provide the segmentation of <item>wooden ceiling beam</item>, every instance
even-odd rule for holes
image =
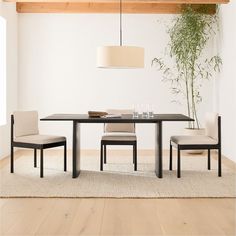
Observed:
[[[113,1],[108,2],[65,2],[67,3],[59,2],[55,3],[49,2],[27,2],[17,3],[16,7],[18,13],[119,13],[119,3]],[[122,13],[141,14],[177,14],[181,12],[181,4],[155,3],[150,3],[139,1],[135,2],[123,2]],[[210,4],[209,13],[215,13],[216,8],[216,4]],[[199,6],[197,3],[192,6],[197,9]]]
[[[43,0],[39,1],[35,0],[4,0],[7,2],[17,2],[17,12],[20,13],[115,13],[119,12],[119,0],[67,0],[65,3],[65,0]],[[214,13],[216,8],[214,4],[224,4],[229,2],[229,0],[123,0],[123,13],[129,13],[158,14],[172,14],[181,12],[181,4],[193,4],[197,8],[199,4],[210,4],[212,5],[208,13]]]
[[[230,0],[121,0],[124,2],[131,2],[135,3],[139,2],[143,3],[147,3],[166,4],[224,4],[229,3]],[[103,2],[111,3],[115,3],[119,1],[117,0],[2,0],[5,2],[40,2],[38,3],[47,2],[55,2],[53,3],[64,2],[62,3],[70,2],[83,3],[81,2],[88,3],[105,3]]]

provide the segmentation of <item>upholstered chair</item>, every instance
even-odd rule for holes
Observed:
[[[101,144],[100,165],[100,169],[102,172],[103,168],[103,161],[106,165],[107,161],[107,145],[129,145],[133,146],[133,159],[134,169],[136,172],[137,168],[137,138],[135,132],[135,124],[133,123],[107,123],[105,124],[104,125],[104,133],[101,140]],[[134,112],[131,110],[125,110],[111,109],[106,111],[109,114],[119,115],[126,114],[131,114]]]
[[[205,135],[193,136],[172,136],[170,139],[170,156],[169,169],[172,170],[172,146],[175,146],[177,149],[177,177],[180,178],[181,176],[181,158],[180,154],[181,150],[189,150],[206,149],[208,152],[208,170],[212,169],[211,168],[211,157],[210,155],[211,149],[217,149],[218,151],[218,176],[221,177],[221,117],[216,113],[211,112],[213,113],[207,113],[205,119]]]
[[[60,146],[64,146],[64,171],[68,170],[67,169],[66,143],[66,138],[62,136],[58,136],[46,135],[39,134],[38,121],[38,111],[15,111],[11,117],[11,159],[10,172],[13,173],[14,171],[14,147],[17,147],[34,149],[34,167],[37,167],[37,149],[41,150],[40,151],[40,177],[43,178],[43,150],[49,148]]]

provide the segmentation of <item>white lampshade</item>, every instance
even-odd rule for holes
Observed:
[[[102,68],[143,68],[144,66],[144,48],[140,47],[130,46],[103,46],[97,48],[97,67]]]

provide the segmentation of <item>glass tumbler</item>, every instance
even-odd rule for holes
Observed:
[[[154,113],[153,104],[150,104],[148,110],[148,116],[149,118],[153,118],[154,117]]]
[[[133,118],[138,118],[139,116],[139,106],[138,105],[134,105],[133,108]]]
[[[148,118],[148,105],[147,104],[143,104],[142,109],[142,117],[144,118]]]

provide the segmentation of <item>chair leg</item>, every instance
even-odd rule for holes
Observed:
[[[13,173],[14,173],[14,148],[11,144],[11,154],[10,167],[10,172]]]
[[[135,146],[133,144],[133,163],[135,166]]]
[[[106,153],[107,155],[106,145],[104,145],[104,161],[105,165],[107,162],[106,155],[107,157]]]
[[[34,149],[34,166],[36,169],[37,165],[37,149]]]
[[[100,171],[103,171],[103,145],[101,142],[100,155]]]
[[[221,146],[218,150],[218,176],[221,177],[222,175],[221,159]]]
[[[170,142],[170,154],[169,165],[169,169],[171,172],[172,168],[172,149],[171,140]]]
[[[64,148],[64,170],[66,173],[67,169],[67,144],[65,141]]]
[[[43,178],[43,150],[41,147],[40,152],[40,178]]]
[[[208,170],[211,170],[211,151],[212,150],[208,149]]]
[[[180,178],[181,176],[181,165],[180,150],[178,146],[177,154],[178,152],[177,156],[178,154],[177,159],[177,177]]]
[[[137,144],[136,142],[133,146],[133,157],[134,167],[134,171],[137,171]]]

